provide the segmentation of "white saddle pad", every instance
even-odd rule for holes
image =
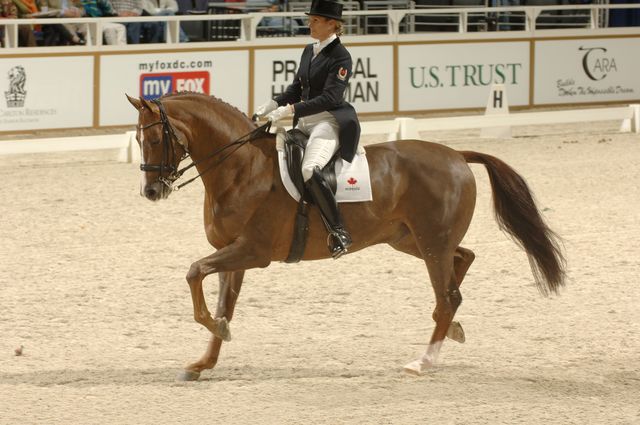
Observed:
[[[357,202],[372,201],[372,195],[369,168],[365,150],[359,145],[356,155],[351,163],[347,162],[340,158],[336,161],[335,169],[336,173],[337,185],[336,198],[337,202]],[[300,194],[291,179],[287,167],[284,149],[284,136],[278,133],[276,139],[276,146],[278,153],[280,175],[283,183],[288,192],[296,201],[300,201]]]

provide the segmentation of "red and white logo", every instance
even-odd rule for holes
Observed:
[[[353,186],[354,185],[358,182],[357,181],[355,178],[351,177],[347,180],[347,182],[348,184]]]
[[[348,70],[342,67],[338,70],[338,72],[337,76],[340,80],[345,81],[348,75]]]

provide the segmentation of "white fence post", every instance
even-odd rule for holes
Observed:
[[[631,119],[631,126],[630,131],[634,132],[635,133],[640,133],[640,104],[633,104],[629,106],[631,107],[633,111],[633,115]]]
[[[629,132],[640,133],[640,104],[632,104],[627,107],[630,109],[628,117],[623,119],[622,124],[621,122],[620,132]]]

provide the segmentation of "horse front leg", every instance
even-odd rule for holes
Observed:
[[[227,323],[231,321],[237,299],[239,295],[243,280],[244,274],[244,270],[232,272],[223,272],[219,273],[219,286],[218,303],[214,320],[224,318]],[[212,335],[207,348],[201,359],[185,367],[185,370],[178,375],[178,380],[185,381],[192,381],[198,379],[202,370],[214,368],[217,363],[223,339],[215,335]]]
[[[194,380],[198,378],[202,370],[215,366],[222,341],[231,339],[228,324],[233,312],[244,274],[243,270],[256,267],[266,267],[270,261],[269,256],[256,251],[255,247],[266,245],[239,239],[232,244],[219,250],[213,254],[203,258],[193,263],[187,275],[187,281],[189,285],[193,303],[194,313],[194,319],[208,329],[213,335],[208,348],[201,360],[190,365],[186,368],[183,374],[177,377],[182,380]],[[221,273],[221,288],[216,315],[212,317],[207,307],[203,291],[203,281],[205,277],[214,273]]]

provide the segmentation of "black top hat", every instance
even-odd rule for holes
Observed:
[[[320,16],[341,21],[343,21],[342,15],[343,5],[335,1],[329,0],[313,0],[312,2],[310,11],[305,13],[307,15],[311,15]]]

